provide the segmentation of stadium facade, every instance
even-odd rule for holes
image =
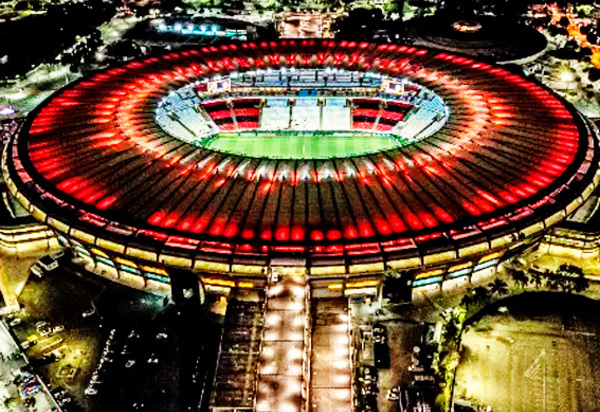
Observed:
[[[598,182],[598,144],[595,129],[572,108],[549,90],[503,68],[438,51],[405,46],[319,40],[284,40],[270,43],[243,43],[199,48],[152,57],[96,73],[62,89],[37,108],[3,152],[3,175],[11,193],[34,217],[55,229],[88,269],[129,286],[157,291],[169,289],[169,267],[195,270],[206,287],[263,287],[271,271],[289,271],[309,274],[314,295],[373,294],[386,267],[411,272],[414,288],[451,287],[495,270],[502,260],[537,242],[549,228],[569,215],[593,192]]]

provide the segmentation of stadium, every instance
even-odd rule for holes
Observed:
[[[536,243],[547,229],[570,214],[593,192],[598,182],[598,143],[594,127],[557,96],[536,83],[500,67],[431,49],[329,40],[284,40],[276,42],[244,43],[199,48],[152,57],[95,73],[58,91],[37,109],[3,152],[3,174],[12,195],[36,218],[53,228],[89,270],[123,284],[153,291],[169,291],[169,267],[187,268],[196,272],[206,288],[262,288],[271,273],[306,273],[315,296],[375,294],[383,272],[390,267],[411,274],[413,289],[454,287],[494,271],[503,260]]]

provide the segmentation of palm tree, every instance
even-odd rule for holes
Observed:
[[[534,287],[540,288],[544,285],[545,281],[548,278],[544,277],[540,272],[534,271],[530,273],[531,277],[531,278],[529,282],[536,286]]]
[[[463,296],[461,299],[461,306],[468,310],[473,304],[474,303],[472,293],[471,291],[467,291]]]
[[[573,279],[573,290],[578,293],[580,293],[584,291],[589,288],[589,282],[587,278],[582,274],[581,275]]]
[[[463,308],[457,307],[452,308],[454,309],[449,309],[442,313],[441,315],[444,321],[442,331],[443,335],[443,339],[446,343],[450,343],[457,344],[460,342],[460,335],[461,335],[466,315],[466,313]]]
[[[565,264],[563,264],[559,266],[558,272],[568,276],[573,277],[583,276],[583,269],[577,266],[573,265]]]
[[[477,286],[479,287],[474,288],[472,298],[473,296],[473,301],[475,305],[483,305],[487,303],[488,303],[490,296],[490,292],[486,287],[482,286]]]
[[[504,295],[508,293],[508,287],[507,283],[503,280],[496,278],[494,281],[488,284],[489,291],[492,295],[497,294],[500,296]]]
[[[529,279],[526,272],[520,269],[516,269],[514,270],[509,270],[509,273],[511,277],[520,288],[522,288],[528,284],[529,280]]]
[[[547,269],[545,273],[547,277],[546,286],[551,290],[560,290],[563,292],[569,292],[573,289],[573,285],[570,277],[566,276],[562,273],[558,272],[552,272]]]
[[[562,289],[566,291],[574,291],[578,293],[582,292],[589,287],[589,282],[583,273],[583,269],[577,266],[573,265],[564,264],[559,267],[558,273],[564,278],[564,282],[567,287]]]

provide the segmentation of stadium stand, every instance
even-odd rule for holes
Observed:
[[[387,266],[425,271],[415,278],[413,287],[424,286],[455,277],[454,262],[463,266],[463,277],[497,264],[507,254],[524,245],[521,240],[533,239],[573,212],[593,191],[599,182],[597,130],[566,103],[543,87],[503,68],[438,51],[396,45],[304,40],[300,42],[280,41],[224,45],[151,57],[88,75],[58,92],[34,111],[4,152],[3,175],[12,194],[39,220],[57,229],[73,246],[89,246],[90,256],[100,250],[94,263],[111,256],[140,260],[140,271],[169,279],[163,266],[187,267],[200,272],[229,274],[244,269],[257,280],[275,258],[302,255],[312,276],[345,276],[365,273],[380,274]],[[177,97],[173,90],[239,70],[248,70],[245,85],[209,97],[197,87],[198,104],[184,104],[223,129],[239,130],[236,109],[254,109],[236,104],[247,97],[267,100],[278,98],[286,103],[280,107],[290,112],[289,99],[299,99],[299,90],[288,90],[281,64],[289,58],[304,71],[289,83],[324,84],[328,67],[327,90],[306,86],[306,98],[341,97],[352,100],[352,124],[377,134],[375,128],[388,124],[382,101],[393,100],[413,106],[391,130],[420,137],[440,126],[439,132],[414,144],[357,155],[322,158],[273,158],[221,152],[189,144],[157,123],[156,116],[191,139],[189,119],[171,115],[169,95],[173,96],[173,107],[196,99],[185,91]],[[387,76],[404,76],[445,97],[443,102],[423,87],[413,87],[407,81],[402,96],[385,95],[366,71],[377,71]],[[339,69],[354,70],[349,79],[358,86],[334,86],[340,78]],[[266,80],[282,84],[286,86],[275,88],[251,87]],[[255,74],[269,64],[273,69],[264,79]],[[360,123],[355,109],[369,110]],[[407,64],[422,70],[405,70]]]

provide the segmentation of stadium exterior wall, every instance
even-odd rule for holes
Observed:
[[[264,244],[264,253],[248,259],[231,253],[227,255],[209,248],[188,249],[169,246],[168,242],[95,228],[93,223],[78,221],[80,203],[58,198],[35,179],[41,178],[33,167],[31,176],[22,162],[26,153],[26,135],[19,143],[18,136],[4,149],[2,167],[4,179],[11,194],[39,221],[54,229],[60,236],[61,242],[73,248],[81,263],[94,272],[118,282],[134,287],[163,293],[169,290],[169,267],[192,269],[197,272],[208,288],[262,288],[273,270],[287,270],[279,265],[283,256],[302,263],[290,264],[292,271],[302,270],[309,275],[314,288],[345,295],[376,293],[383,272],[388,268],[411,272],[414,276],[413,289],[448,289],[494,272],[502,261],[537,242],[554,225],[575,211],[595,190],[599,181],[597,131],[568,106],[562,107],[563,102],[555,102],[574,119],[569,125],[578,128],[574,133],[577,143],[570,143],[577,149],[568,173],[562,175],[535,200],[542,206],[531,208],[523,218],[515,213],[510,215],[506,229],[489,231],[471,237],[462,221],[454,227],[465,237],[440,237],[441,241],[417,244],[415,239],[401,239],[413,243],[405,251],[399,242],[396,256],[378,247],[374,253],[362,244],[344,244],[347,249],[356,246],[353,254],[345,252],[339,255],[319,256],[310,247],[308,239],[302,253],[292,244],[283,248],[271,242]],[[53,207],[46,207],[45,199],[54,199]],[[540,127],[530,125],[537,133]],[[205,243],[216,243],[211,237]],[[500,125],[506,120],[499,118]]]

